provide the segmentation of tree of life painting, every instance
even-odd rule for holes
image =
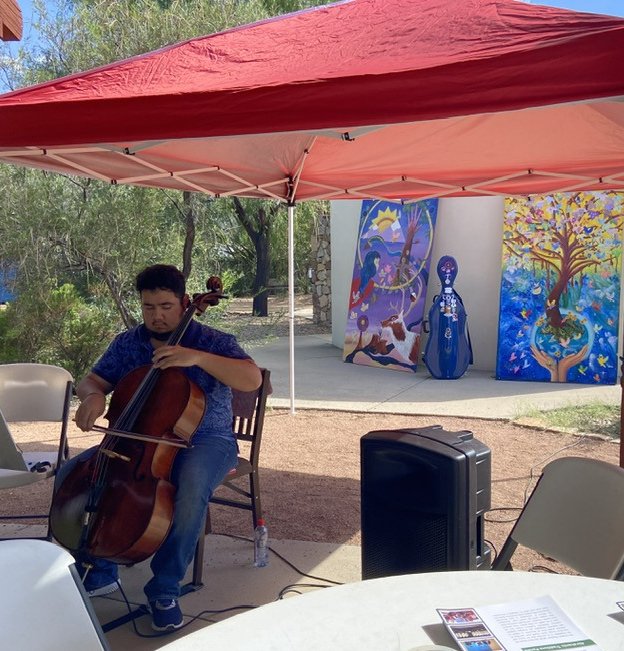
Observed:
[[[405,371],[415,371],[420,353],[420,334],[425,302],[434,226],[437,212],[437,199],[406,205],[383,201],[363,201],[358,243],[355,259],[353,279],[349,296],[349,309],[343,354],[344,362],[373,366],[382,366]]]
[[[538,381],[613,384],[617,379],[618,361],[617,352],[621,259],[621,235],[624,207],[624,194],[609,192],[602,193],[578,192],[526,198],[507,198],[505,204],[502,275],[496,378]]]

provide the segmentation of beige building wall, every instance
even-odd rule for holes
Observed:
[[[425,317],[431,306],[433,298],[440,290],[440,283],[435,268],[441,255],[451,255],[457,259],[458,273],[455,288],[462,298],[466,309],[475,362],[473,368],[494,371],[496,361],[502,245],[503,197],[442,199],[439,202],[430,269],[430,278],[425,307]],[[332,300],[332,343],[342,349],[347,318],[348,294],[352,277],[361,206],[361,201],[332,201],[331,206]]]

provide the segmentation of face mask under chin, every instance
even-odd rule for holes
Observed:
[[[149,334],[150,338],[153,338],[159,341],[167,341],[171,335],[173,331],[165,332],[157,332],[153,331],[146,327],[147,330]]]

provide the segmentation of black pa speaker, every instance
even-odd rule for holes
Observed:
[[[366,579],[408,573],[456,570],[490,569],[490,550],[484,539],[484,515],[491,506],[491,467],[490,450],[466,431],[448,432],[438,425],[419,429],[403,430],[373,431],[361,437],[361,487],[362,577]]]

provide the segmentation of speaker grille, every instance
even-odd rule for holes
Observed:
[[[417,514],[412,510],[383,509],[374,514],[375,522],[373,527],[362,526],[367,531],[366,542],[365,578],[373,578],[414,572],[431,571],[444,571],[448,566],[446,551],[448,546],[447,533],[448,527],[447,518],[442,515]]]

